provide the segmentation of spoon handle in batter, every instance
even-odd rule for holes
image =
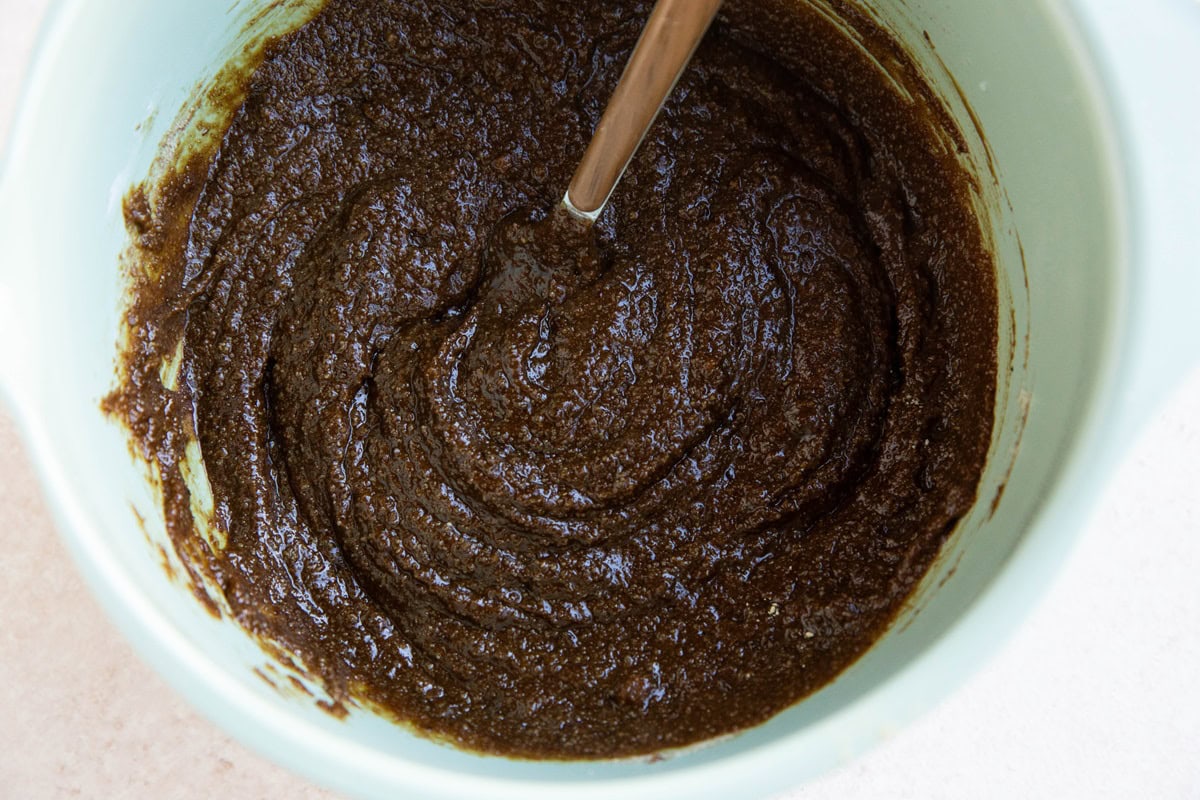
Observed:
[[[614,189],[722,4],[722,0],[659,0],[652,13],[567,190],[563,204],[575,216],[592,222],[599,216]]]

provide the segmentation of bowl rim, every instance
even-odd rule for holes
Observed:
[[[428,797],[552,798],[568,788],[579,797],[610,797],[615,790],[628,797],[709,796],[780,791],[823,773],[885,738],[878,719],[908,722],[949,694],[1005,642],[1045,593],[1077,537],[1120,448],[1110,430],[1119,418],[1119,388],[1127,374],[1137,328],[1131,318],[1138,289],[1130,266],[1137,236],[1129,171],[1131,139],[1115,110],[1116,87],[1077,8],[1046,2],[1046,12],[1086,94],[1081,100],[1101,146],[1100,179],[1109,190],[1108,211],[1114,223],[1108,231],[1114,283],[1103,341],[1097,345],[1100,366],[1087,386],[1076,430],[1013,553],[939,639],[871,691],[805,727],[725,759],[653,774],[599,779],[585,774],[581,779],[510,779],[434,768],[362,745],[298,720],[250,692],[193,643],[149,598],[105,545],[105,536],[74,494],[71,479],[48,434],[47,423],[13,386],[1,387],[42,486],[58,530],[93,593],[138,653],[198,710],[243,743],[317,782],[358,796],[412,789]],[[30,126],[52,62],[75,12],[88,0],[52,0],[43,22],[0,161],[0,198],[16,192],[16,167],[34,139]],[[822,752],[820,765],[801,770],[794,756],[804,748]],[[853,752],[820,744],[847,740],[839,731],[855,731]]]

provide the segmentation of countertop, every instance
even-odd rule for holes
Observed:
[[[816,782],[783,796],[795,800],[862,798],[1200,798],[1200,488],[1200,375],[1200,369],[1185,377],[1180,388],[1148,425],[1102,493],[1067,564],[1034,612],[997,656],[938,707],[870,753]],[[335,797],[250,753],[202,718],[141,661],[113,628],[82,583],[57,535],[11,416],[0,408],[0,795],[15,798],[91,797],[169,800],[284,797],[310,799]],[[46,0],[0,0],[0,141],[7,129]]]

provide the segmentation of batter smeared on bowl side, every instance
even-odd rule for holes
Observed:
[[[120,385],[107,402],[163,477],[167,526],[191,570],[214,581],[238,623],[298,657],[340,701],[364,700],[427,732],[482,751],[540,758],[612,757],[662,751],[754,725],[827,683],[881,635],[975,497],[993,420],[997,294],[952,125],[903,53],[862,16],[842,8],[872,59],[823,15],[793,3],[729,2],[598,224],[599,250],[589,262],[493,258],[508,215],[541,214],[557,203],[650,9],[647,2],[333,0],[311,23],[270,47],[218,147],[126,202],[138,262]],[[200,442],[218,536],[196,528],[184,462],[190,439]]]

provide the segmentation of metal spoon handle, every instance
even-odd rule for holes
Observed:
[[[592,222],[597,218],[686,66],[722,4],[722,0],[658,0],[567,191],[563,204],[574,215]]]

